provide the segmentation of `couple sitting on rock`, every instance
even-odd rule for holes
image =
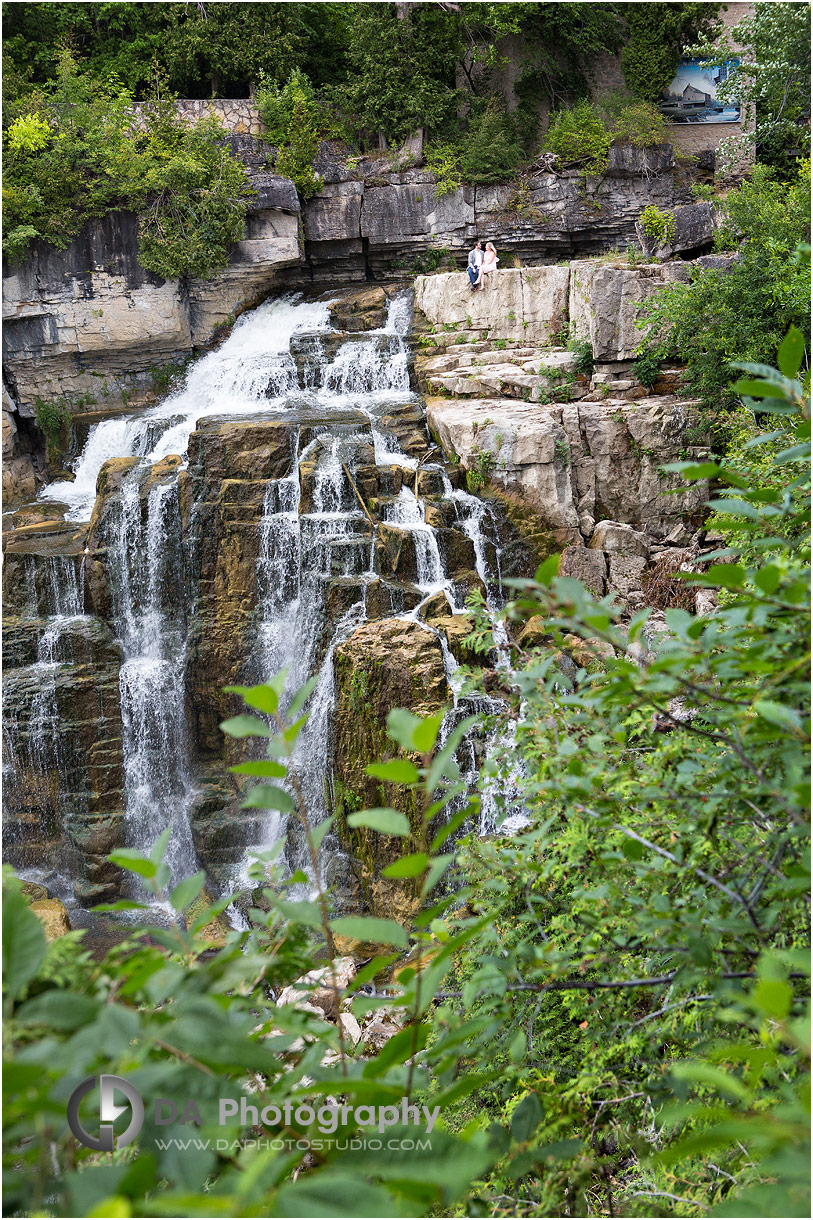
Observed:
[[[468,273],[472,291],[485,286],[485,277],[487,273],[496,270],[497,264],[499,260],[494,246],[490,241],[486,243],[484,254],[481,243],[478,239],[468,257]]]

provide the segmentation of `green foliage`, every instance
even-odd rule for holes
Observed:
[[[424,151],[426,165],[435,178],[435,191],[438,198],[455,191],[459,188],[463,180],[461,164],[461,151],[459,143],[437,142],[427,146]]]
[[[483,490],[488,483],[491,473],[496,468],[496,459],[494,454],[488,451],[481,451],[473,454],[469,465],[466,471],[466,481],[468,489],[472,494],[476,494]]]
[[[411,270],[418,274],[430,274],[443,268],[454,269],[455,265],[455,258],[454,251],[449,247],[434,244],[421,254],[415,256],[410,266]]]
[[[352,18],[352,5],[307,3],[289,4],[253,2],[208,5],[171,2],[158,4],[124,3],[39,3],[35,6],[10,4],[4,15],[4,82],[7,98],[35,83],[45,84],[53,77],[55,48],[67,46],[87,65],[88,72],[102,81],[114,74],[139,97],[149,96],[157,70],[182,97],[245,97],[263,76],[281,84],[297,66],[319,85],[346,71],[346,49]]]
[[[648,238],[657,245],[668,245],[672,243],[676,235],[676,222],[674,214],[667,210],[662,210],[654,205],[648,205],[640,214],[639,220]]]
[[[645,148],[669,142],[669,128],[663,116],[654,104],[643,100],[631,99],[620,91],[604,95],[596,103],[616,143],[629,144],[637,148]]]
[[[546,149],[557,154],[564,163],[579,164],[585,174],[602,175],[607,167],[610,147],[614,143],[629,144],[640,149],[667,142],[668,134],[666,124],[656,107],[644,101],[634,101],[619,92],[603,96],[596,104],[583,98],[571,109],[552,113],[544,144]]]
[[[646,350],[637,357],[632,366],[632,373],[645,389],[652,389],[658,380],[660,373],[660,361],[654,351]]]
[[[739,465],[677,463],[672,469],[687,479],[712,478],[727,490],[711,503],[730,547],[706,572],[682,578],[691,587],[722,587],[721,608],[698,618],[684,610],[667,610],[665,628],[649,629],[645,610],[623,628],[609,598],[596,603],[575,580],[556,577],[558,556],[543,565],[534,582],[519,582],[509,621],[541,616],[552,641],[513,667],[504,687],[522,710],[517,744],[526,773],[527,829],[508,838],[470,839],[459,855],[472,911],[485,921],[478,938],[461,952],[451,981],[464,1019],[499,1022],[485,1058],[496,1077],[459,1106],[453,1130],[509,1120],[518,1099],[537,1093],[542,1102],[526,1156],[500,1160],[479,1194],[487,1200],[511,1190],[513,1214],[651,1215],[657,1199],[678,1195],[690,1214],[805,1216],[809,1210],[808,844],[809,770],[809,402],[797,377],[803,353],[802,337],[791,331],[780,357],[781,373],[749,365],[737,390],[752,409],[771,413],[769,436],[750,434]],[[567,678],[557,657],[578,636],[580,672]],[[511,790],[504,756],[494,778],[497,795]]]
[[[809,271],[797,252],[799,243],[809,237],[810,186],[808,165],[802,165],[795,181],[790,186],[779,182],[771,169],[757,165],[751,178],[727,194],[724,213],[729,241],[740,234],[737,256],[727,269],[694,269],[690,284],[675,284],[654,297],[641,309],[647,335],[640,351],[661,360],[674,359],[687,365],[687,379],[691,392],[711,409],[733,404],[734,398],[729,389],[731,362],[740,359],[770,364],[790,325],[797,326],[809,344],[810,326]]]
[[[810,155],[810,6],[803,3],[756,3],[725,39],[702,39],[689,50],[691,54],[701,58],[711,67],[734,59],[740,62],[718,86],[717,95],[720,100],[735,100],[742,104],[747,131],[736,137],[723,140],[718,155],[724,165],[738,161],[744,153],[755,150],[759,161],[773,166],[791,178],[795,175],[797,158]]]
[[[392,144],[399,144],[419,128],[432,137],[454,117],[458,99],[455,83],[455,66],[459,50],[457,21],[434,5],[416,5],[401,13],[391,4],[374,5],[360,4],[353,7],[348,56],[349,69],[346,79],[326,89],[326,96],[337,108],[356,141],[363,146],[373,145],[379,132]]]
[[[202,932],[229,899],[198,909],[201,873],[168,890],[170,871],[164,857],[170,831],[164,831],[146,857],[131,849],[114,852],[111,860],[140,877],[147,891],[175,910],[170,926],[139,928],[98,963],[65,944],[61,969],[54,971],[39,922],[12,879],[4,887],[6,1206],[10,1211],[37,1211],[42,1198],[53,1215],[191,1214],[246,1214],[415,1215],[452,1211],[471,1183],[489,1169],[503,1143],[527,1138],[528,1120],[504,1127],[499,1142],[482,1131],[453,1136],[438,1124],[427,1147],[369,1154],[358,1150],[358,1137],[379,1135],[352,1112],[356,1107],[410,1104],[444,1108],[444,1097],[464,1094],[454,1077],[462,1045],[474,1048],[483,1026],[449,1028],[436,1018],[433,999],[462,944],[476,934],[478,920],[465,919],[448,929],[443,918],[452,900],[437,895],[454,857],[445,849],[460,817],[448,822],[436,816],[465,793],[453,755],[472,720],[468,717],[440,744],[442,713],[423,719],[396,708],[387,719],[390,741],[409,756],[370,766],[372,775],[411,787],[420,815],[412,826],[395,810],[361,811],[350,820],[400,841],[404,854],[388,867],[388,876],[409,878],[426,903],[411,936],[394,920],[333,915],[329,896],[317,881],[315,899],[295,900],[288,883],[273,873],[274,852],[265,853],[251,869],[267,910],[253,909],[251,931],[227,933],[223,947],[213,950]],[[371,999],[359,989],[394,959],[385,954],[358,976],[348,997],[359,1018],[373,1007],[391,1011],[405,1028],[378,1053],[354,1047],[340,1028],[294,1003],[276,1004],[281,988],[311,967],[321,968],[325,984],[341,994],[332,960],[323,962],[335,932],[403,949],[411,939],[414,965],[401,971],[398,984]],[[267,758],[235,769],[271,778],[251,805],[269,804],[269,794],[294,792],[293,816],[299,819],[317,879],[316,853],[332,819],[311,828],[292,760],[312,682],[282,711],[283,672],[266,685],[232,689],[268,720],[245,714],[224,724],[225,732],[260,734]],[[78,1080],[104,1072],[126,1076],[147,1102],[144,1126],[132,1148],[107,1160],[77,1144],[67,1130],[65,1105]],[[157,1126],[151,1102],[157,1095],[195,1104],[203,1126]],[[263,1112],[263,1141],[238,1116],[218,1126],[218,1097],[241,1097]],[[320,1133],[321,1107],[331,1094],[349,1102],[329,1140]],[[384,1138],[415,1137],[421,1130],[398,1123]],[[171,1137],[195,1137],[179,1151]]]
[[[643,4],[629,3],[623,5],[623,13],[627,23],[627,34],[621,54],[621,62],[625,83],[636,96],[648,102],[655,102],[673,78],[685,43],[703,34],[714,37],[720,25],[717,15],[719,6],[712,3],[649,3]]]
[[[576,372],[587,378],[592,376],[594,365],[594,357],[592,345],[588,339],[570,339],[567,344],[568,350],[574,353],[576,357],[574,365]]]
[[[514,138],[512,124],[500,99],[492,96],[480,117],[471,124],[461,152],[461,168],[465,181],[477,184],[485,184],[504,181],[511,177],[522,156],[522,150]]]
[[[556,153],[563,163],[579,164],[585,174],[600,175],[606,170],[612,138],[604,122],[593,105],[584,98],[571,109],[551,113],[550,126],[545,138],[544,145],[547,150]]]
[[[292,180],[303,199],[309,199],[321,189],[322,181],[314,172],[313,163],[318,153],[322,137],[328,132],[330,125],[328,116],[317,100],[312,86],[305,75],[296,69],[282,88],[267,84],[257,92],[256,101],[265,133],[271,142],[278,146],[275,166],[278,172]]]
[[[102,84],[79,72],[71,56],[62,55],[57,83],[41,95],[41,110],[11,124],[6,134],[4,189],[5,253],[19,259],[35,236],[62,249],[77,235],[86,221],[119,206],[139,213],[140,261],[145,268],[167,279],[187,275],[207,278],[225,265],[230,244],[242,237],[249,190],[245,171],[224,146],[222,130],[213,119],[202,119],[192,127],[177,120],[169,103],[156,103],[142,109],[142,127],[138,126],[132,110],[132,94],[114,80]]]

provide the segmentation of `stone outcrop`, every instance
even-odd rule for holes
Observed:
[[[595,361],[623,361],[632,359],[642,342],[644,332],[635,324],[640,317],[639,305],[674,282],[689,282],[689,268],[681,262],[627,268],[598,261],[582,261],[571,263],[569,306],[570,338],[590,341]]]
[[[340,843],[356,862],[364,905],[370,913],[407,922],[419,906],[419,883],[388,880],[380,875],[383,868],[404,853],[404,840],[386,837],[366,828],[350,828],[346,816],[357,809],[391,805],[405,813],[416,831],[422,815],[416,792],[371,778],[364,770],[368,762],[394,756],[398,749],[386,734],[387,715],[394,708],[406,708],[423,717],[436,712],[451,700],[439,634],[422,624],[392,619],[362,624],[335,652],[336,702],[334,725],[334,787],[337,811],[336,828]]]
[[[465,291],[461,292],[462,277],[459,272],[418,277],[416,284],[416,305],[431,326],[465,328],[465,332],[486,332],[497,337],[533,343],[549,343],[558,337],[567,320],[570,271],[567,266],[545,266],[506,270],[488,278],[485,288],[472,291],[466,275]]]
[[[291,182],[266,175],[258,182],[258,195],[248,219],[246,239],[234,245],[227,270],[213,281],[164,281],[141,268],[137,258],[138,243],[137,218],[130,212],[114,212],[91,224],[62,252],[37,241],[29,258],[4,276],[3,348],[5,373],[19,412],[30,415],[37,397],[49,402],[61,401],[75,410],[81,405],[111,405],[144,397],[154,390],[156,368],[179,363],[211,339],[217,327],[269,292],[280,269],[301,260],[298,230],[299,202]]]
[[[191,120],[212,108],[229,131],[233,152],[246,164],[255,194],[248,214],[245,239],[234,246],[227,269],[212,281],[164,281],[143,271],[137,260],[137,217],[120,211],[88,224],[63,252],[36,241],[30,257],[4,274],[4,366],[17,411],[30,417],[36,399],[61,402],[69,411],[147,400],[155,391],[155,370],[178,363],[206,343],[237,313],[281,285],[297,288],[354,280],[392,278],[420,268],[422,260],[460,257],[478,235],[495,239],[506,266],[513,255],[531,263],[596,252],[635,238],[636,219],[647,202],[667,209],[687,198],[687,186],[676,172],[671,149],[613,148],[606,176],[586,183],[576,170],[530,169],[521,199],[516,184],[462,188],[438,197],[432,173],[424,169],[394,170],[387,159],[367,159],[352,169],[343,151],[323,143],[315,167],[324,184],[315,197],[301,205],[292,182],[267,169],[275,150],[256,138],[257,119],[248,102],[180,103]],[[538,322],[542,329],[560,309],[558,277],[550,267],[542,278],[556,297],[551,310],[534,291],[547,318]],[[530,327],[537,327],[526,300],[524,311]],[[528,284],[528,271],[521,272],[519,283]],[[222,108],[248,107],[238,114]],[[515,304],[505,311],[521,316]]]
[[[707,487],[700,482],[675,494],[665,494],[681,485],[678,476],[659,474],[658,467],[677,458],[684,449],[686,428],[696,419],[695,409],[687,402],[662,395],[631,402],[607,400],[543,406],[509,399],[427,399],[427,421],[446,451],[457,455],[470,470],[484,470],[494,487],[508,491],[532,507],[557,544],[589,540],[598,520],[605,517],[631,523],[662,538],[685,516],[698,513],[707,496]]]
[[[711,250],[716,228],[716,211],[709,202],[699,202],[676,207],[670,213],[674,223],[674,234],[670,240],[661,242],[649,236],[640,221],[636,222],[636,234],[644,254],[664,261],[679,254],[684,257],[705,254]]]

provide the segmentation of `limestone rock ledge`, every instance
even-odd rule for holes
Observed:
[[[678,522],[700,513],[708,494],[707,484],[697,483],[674,494],[665,494],[681,485],[678,476],[661,474],[657,468],[687,451],[687,433],[698,415],[694,404],[669,395],[643,398],[633,402],[610,400],[545,405],[509,399],[427,399],[427,420],[431,431],[448,455],[455,455],[470,471],[479,470],[497,488],[519,497],[536,512],[557,545],[589,541],[597,522],[603,519],[628,523],[658,539],[666,536]]]
[[[267,173],[256,185],[257,197],[247,219],[247,237],[233,247],[227,269],[213,280],[166,281],[145,271],[138,262],[138,222],[135,214],[120,210],[88,224],[63,252],[35,241],[30,258],[7,269],[3,283],[3,370],[20,414],[31,417],[36,399],[111,406],[151,390],[155,367],[179,362],[211,340],[217,327],[270,292],[279,270],[302,262],[299,234],[299,202],[292,182]]]

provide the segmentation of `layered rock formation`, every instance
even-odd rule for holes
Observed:
[[[645,150],[614,146],[605,177],[585,180],[577,171],[532,168],[520,183],[458,189],[438,197],[432,174],[423,169],[394,170],[387,159],[366,159],[352,169],[343,153],[324,143],[315,166],[324,183],[316,197],[301,205],[292,182],[267,170],[268,146],[250,134],[240,134],[241,119],[230,139],[234,153],[246,163],[255,195],[248,214],[245,239],[234,246],[227,269],[213,281],[165,282],[145,272],[137,262],[137,217],[122,211],[89,223],[67,249],[59,252],[38,241],[26,262],[4,270],[4,371],[16,416],[32,417],[38,398],[75,418],[91,407],[102,410],[155,399],[169,371],[209,342],[237,314],[275,289],[307,287],[369,279],[392,279],[461,255],[477,236],[495,239],[503,256],[541,263],[635,241],[635,222],[647,202],[667,209],[688,197],[688,185],[668,146]],[[5,482],[8,494],[23,494],[31,465]],[[540,299],[540,309],[551,319],[557,315]],[[539,284],[524,305],[539,299]]]
[[[496,271],[483,290],[472,291],[461,273],[417,277],[416,302],[423,315],[416,370],[420,386],[427,392],[427,421],[445,452],[466,465],[470,482],[491,489],[526,536],[534,538],[538,552],[566,547],[562,570],[581,579],[599,595],[611,590],[639,609],[643,602],[642,582],[653,546],[659,558],[664,546],[683,545],[700,526],[709,487],[701,482],[683,487],[678,476],[660,471],[667,463],[706,452],[698,404],[680,392],[680,369],[662,369],[653,388],[644,387],[636,377],[633,358],[643,336],[637,322],[640,304],[672,283],[688,282],[691,265],[680,262],[632,267],[625,261],[604,258],[560,267]],[[614,538],[646,538],[646,550],[605,545],[608,523],[621,523]],[[556,312],[546,328],[540,301]],[[587,545],[601,555],[585,554]],[[571,349],[560,345],[569,336]]]

